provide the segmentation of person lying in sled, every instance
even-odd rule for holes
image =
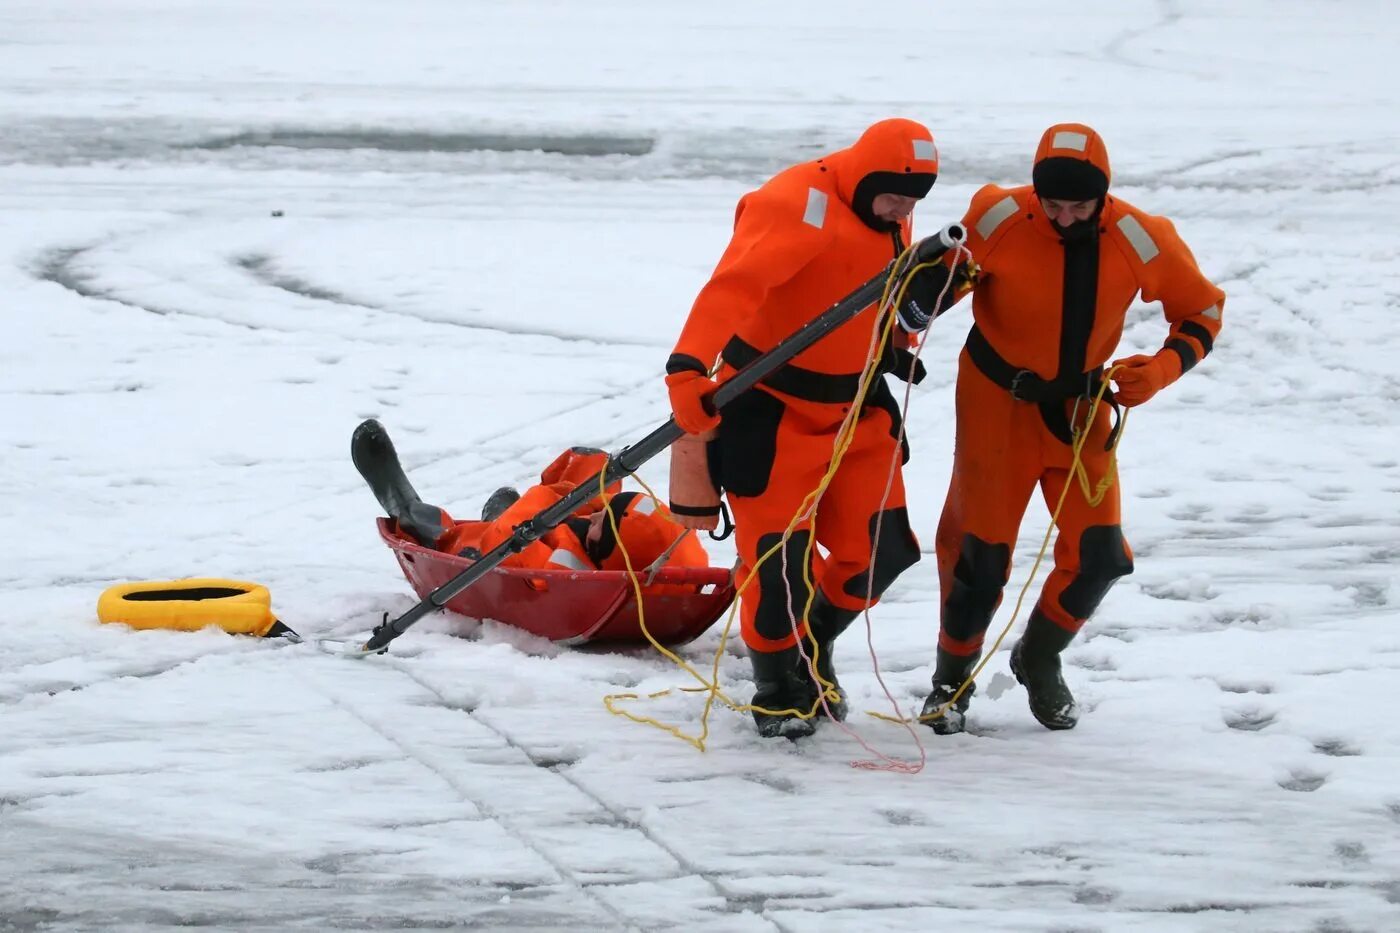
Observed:
[[[594,480],[607,463],[607,453],[596,448],[576,446],[565,450],[541,472],[540,482],[522,493],[511,487],[499,487],[484,503],[480,520],[456,520],[443,508],[423,502],[407,479],[388,434],[379,422],[370,418],[357,427],[352,438],[352,460],[385,512],[396,521],[399,531],[426,547],[460,556],[477,558],[508,539],[517,525],[565,497],[585,481]],[[622,491],[620,481],[607,487],[607,496],[591,500],[563,522],[500,564],[504,567],[584,571],[625,570],[624,549],[634,571],[640,572],[665,555],[663,566],[708,568],[710,559],[693,533],[672,521],[666,508],[642,492]]]

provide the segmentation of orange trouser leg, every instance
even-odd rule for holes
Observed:
[[[1070,633],[1078,632],[1117,579],[1133,571],[1132,555],[1121,529],[1120,491],[1116,476],[1098,504],[1091,506],[1079,481],[1068,474],[1073,451],[1061,444],[1063,449],[1046,458],[1053,464],[1041,481],[1047,507],[1053,512],[1067,482],[1069,486],[1058,518],[1053,570],[1046,579],[1036,610]],[[1105,449],[1111,425],[1111,415],[1107,405],[1100,409],[1081,453],[1091,493],[1112,468],[1112,457]]]
[[[898,575],[920,560],[919,544],[909,523],[903,474],[902,455],[897,439],[891,434],[892,418],[887,411],[870,408],[857,424],[856,432],[823,499],[816,518],[817,541],[829,552],[819,581],[822,591],[834,606],[848,610],[861,610],[873,605]]]
[[[936,537],[941,599],[939,648],[957,656],[972,656],[981,652],[984,635],[1001,600],[1010,571],[1012,550],[1024,512],[1042,472],[1042,421],[1037,406],[1017,401],[974,368],[965,353],[960,361],[956,400],[957,415],[953,472]]]
[[[750,649],[769,653],[791,647],[806,630],[804,611],[816,592],[807,582],[820,586],[834,604],[850,608],[866,606],[866,580],[871,558],[873,518],[883,496],[891,457],[898,456],[887,413],[869,408],[858,423],[856,435],[818,509],[815,523],[810,517],[795,525],[786,544],[781,544],[783,534],[828,470],[843,411],[841,405],[784,400],[756,389],[751,398],[728,407],[720,431],[722,475],[735,525],[736,544],[740,555],[739,584],[749,581],[740,600],[741,633]],[[883,547],[873,595],[876,599],[895,574],[918,559],[918,551],[904,511],[904,489],[897,471],[879,534],[890,543]],[[814,546],[806,558],[814,536],[830,556],[823,559]],[[761,565],[759,557],[777,547]]]

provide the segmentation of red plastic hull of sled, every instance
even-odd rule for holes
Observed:
[[[447,602],[446,608],[467,618],[500,621],[561,644],[647,644],[641,625],[641,615],[653,639],[664,645],[678,645],[692,640],[709,628],[727,609],[735,596],[732,575],[726,568],[661,568],[652,584],[667,585],[667,593],[643,592],[642,611],[639,615],[633,584],[622,571],[581,572],[497,567]],[[379,534],[393,552],[403,572],[421,600],[472,564],[470,559],[432,550],[398,534],[391,519],[379,518]]]

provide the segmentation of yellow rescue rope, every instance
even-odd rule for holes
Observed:
[[[1120,367],[1111,367],[1105,374],[1088,410],[1082,428],[1077,420],[1078,403],[1072,418],[1072,457],[1069,472],[1072,479],[1077,481],[1089,505],[1097,506],[1117,479],[1117,449],[1126,426],[1127,414],[1126,409],[1113,439],[1108,470],[1097,483],[1092,483],[1083,462],[1082,452],[1112,376]],[[942,717],[967,690],[998,650],[1018,618],[1026,596],[1048,551],[1051,536],[1056,527],[1069,491],[1075,483],[1067,481],[1063,486],[1030,573],[1019,592],[1012,614],[995,639],[991,647],[952,696],[936,710],[911,719],[890,717],[876,712],[867,712],[874,718],[894,722],[926,722]]]
[[[744,591],[757,576],[759,568],[776,553],[785,552],[785,546],[798,525],[809,518],[815,520],[816,509],[852,442],[863,403],[878,373],[878,366],[894,325],[894,314],[884,314],[878,340],[873,339],[855,398],[837,433],[830,465],[816,487],[808,493],[776,543],[758,557],[737,590],[714,656],[709,680],[687,662],[654,638],[646,624],[641,581],[634,570],[612,510],[607,508],[607,516],[619,546],[637,605],[639,626],[646,640],[670,661],[697,681],[701,686],[679,688],[681,692],[706,694],[698,735],[690,735],[675,726],[621,708],[620,701],[641,699],[641,695],[634,692],[605,695],[603,703],[612,714],[660,729],[704,752],[709,732],[708,716],[717,700],[738,713],[754,711],[772,715],[793,715],[802,719],[812,719],[823,702],[835,700],[834,686],[815,673],[820,650],[809,629],[806,634],[811,647],[811,669],[823,692],[808,710],[773,710],[733,701],[718,685],[719,668]],[[914,249],[909,247],[897,258],[886,281],[878,307],[883,311],[901,303],[913,274],[938,263],[917,263],[906,268]],[[816,588],[810,574],[815,536],[809,536],[804,553],[803,579],[809,593],[802,617],[809,615]],[[659,699],[675,692],[670,688],[645,695],[648,700]],[[610,498],[600,473],[600,494],[606,506]],[[653,490],[633,474],[654,501],[660,503]]]

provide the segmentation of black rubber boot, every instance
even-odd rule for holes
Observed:
[[[848,711],[847,695],[840,685],[834,667],[834,642],[860,614],[860,610],[850,610],[836,607],[818,589],[809,614],[809,632],[817,644],[815,667],[821,680],[833,686],[827,696],[826,705],[817,705],[816,714],[825,716],[828,708],[835,721],[845,721]],[[798,660],[801,674],[810,687],[814,700],[823,688],[811,678],[806,662],[799,655]],[[805,642],[803,647],[811,657],[811,642]]]
[[[976,688],[975,683],[969,684],[952,705],[947,705],[970,675],[980,657],[980,652],[967,656],[957,656],[939,647],[932,682],[932,689],[921,711],[921,716],[934,717],[921,720],[937,734],[946,735],[962,733],[966,727],[966,712]]]
[[[1019,682],[1026,687],[1030,709],[1034,717],[1048,730],[1065,730],[1074,728],[1078,720],[1078,709],[1073,696],[1063,678],[1060,654],[1073,639],[1075,635],[1061,628],[1037,609],[1030,616],[1025,633],[1012,650],[1010,661],[1011,670]]]
[[[811,709],[815,696],[808,681],[799,672],[800,657],[795,646],[775,652],[760,652],[749,649],[756,690],[751,704],[773,712],[764,712],[758,708],[752,711],[759,735],[766,738],[783,737],[794,740],[811,735],[815,730],[813,719],[802,719],[792,711],[806,712]]]
[[[485,501],[481,510],[481,520],[488,522],[493,521],[506,511],[513,504],[520,499],[520,493],[513,487],[506,486],[496,489]]]
[[[372,418],[360,424],[353,433],[351,447],[352,461],[368,485],[386,514],[397,521],[400,528],[426,547],[433,547],[445,529],[441,510],[422,501],[403,472],[393,444],[382,424]]]

